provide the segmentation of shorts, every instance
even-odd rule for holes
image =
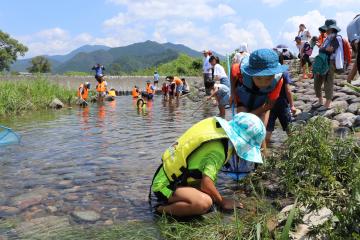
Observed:
[[[304,66],[307,62],[308,64],[308,66],[311,67],[312,65],[312,63],[310,59],[310,56],[306,54],[305,53],[301,59],[301,65]]]
[[[229,95],[227,94],[225,95],[220,97],[219,95],[219,107],[226,107],[224,106],[229,105]]]
[[[159,81],[154,81],[154,84],[158,84]]]
[[[105,97],[106,96],[106,92],[98,92],[97,95],[99,97]]]
[[[279,99],[276,103],[272,110],[271,109],[270,114],[268,122],[266,129],[269,132],[273,132],[275,128],[275,125],[276,119],[279,119],[280,123],[284,132],[288,130],[289,123],[291,122],[291,116],[290,109],[289,105],[285,99]]]
[[[180,85],[176,86],[176,93],[181,93],[183,88],[183,85]]]

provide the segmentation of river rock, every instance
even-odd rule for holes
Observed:
[[[99,220],[100,219],[100,215],[97,212],[89,210],[90,211],[74,211],[72,214],[73,217],[77,220],[85,222],[95,222]]]
[[[352,81],[351,83],[353,86],[360,87],[360,80],[355,80],[357,81]]]
[[[354,114],[358,113],[357,112],[360,108],[360,103],[353,103],[351,104],[350,104],[347,111],[352,113]]]
[[[360,97],[356,97],[356,98],[351,99],[348,101],[352,104],[353,103],[359,103],[360,101]]]
[[[346,93],[340,92],[336,92],[333,94],[333,98],[336,99],[340,97],[342,97],[346,96]]]
[[[346,111],[348,107],[348,103],[346,101],[342,100],[340,101],[334,101],[332,104],[332,109],[335,109],[336,114],[337,113],[341,113]]]
[[[339,122],[335,120],[331,120],[331,127],[334,129],[339,127],[340,125],[340,123]]]
[[[57,210],[57,207],[53,206],[48,206],[47,209],[50,213],[53,213],[57,212],[58,208]]]
[[[16,214],[19,212],[19,209],[15,207],[7,206],[0,206],[0,219],[3,216],[15,215]]]
[[[16,227],[16,231],[22,239],[53,239],[60,233],[66,232],[71,230],[71,225],[70,227],[69,221],[67,217],[51,216],[36,218],[21,223]]]
[[[309,120],[312,116],[313,115],[308,112],[303,112],[301,113],[297,116],[296,117],[296,121],[305,121]]]
[[[336,137],[337,135],[337,137],[342,138],[347,137],[350,133],[350,129],[347,127],[338,127],[334,129],[334,133]]]
[[[37,205],[40,204],[43,199],[47,198],[48,194],[48,190],[46,189],[38,188],[40,189],[34,189],[27,193],[22,194],[13,198],[12,200],[17,207],[21,209],[25,209],[31,206]]]
[[[64,104],[57,98],[55,98],[49,105],[49,107],[56,109],[59,109],[64,107]]]
[[[356,116],[353,126],[354,127],[360,127],[360,116],[358,116],[360,115]]]
[[[317,211],[313,211],[305,215],[304,216],[302,220],[303,220],[303,223],[311,227],[313,227],[318,226],[323,224],[327,221],[331,219],[333,216],[333,212],[329,209],[325,207],[324,207]]]
[[[319,115],[325,117],[330,118],[336,115],[336,113],[334,109],[328,109],[328,110],[320,112]]]
[[[355,121],[356,117],[354,114],[346,112],[347,113],[342,113],[334,117],[334,119],[338,121],[340,124],[340,126],[350,127],[350,129],[353,125]]]

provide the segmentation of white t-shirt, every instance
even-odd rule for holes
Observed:
[[[208,57],[204,58],[203,67],[203,73],[211,73],[211,69],[212,67],[210,63],[209,62],[210,56],[206,56]]]
[[[216,64],[214,67],[214,77],[219,79],[226,78],[227,78],[227,75],[224,69],[220,64]]]
[[[250,56],[250,54],[246,52],[241,53],[237,52],[234,56],[233,61],[233,63],[241,63],[244,58]]]
[[[305,30],[305,31],[300,32],[298,36],[300,37],[302,41],[309,41],[310,40],[309,35],[310,35],[309,31]]]

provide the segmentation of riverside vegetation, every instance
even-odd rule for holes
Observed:
[[[37,80],[31,81],[22,80],[16,81],[0,81],[0,115],[17,114],[26,111],[30,111],[44,109],[48,108],[50,103],[53,99],[57,98],[63,102],[68,104],[72,104],[76,101],[76,96],[75,91],[69,90],[61,86],[51,82],[40,76],[39,76]]]

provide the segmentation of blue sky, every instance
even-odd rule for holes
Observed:
[[[151,40],[162,42],[182,43],[197,50],[211,49],[224,54],[230,52],[236,48],[243,42],[247,42],[251,49],[274,46],[282,42],[292,47],[298,24],[304,22],[313,34],[318,34],[317,28],[324,23],[326,18],[335,18],[342,29],[342,34],[346,36],[345,26],[357,14],[356,9],[360,9],[360,0],[307,0],[303,1],[285,0],[225,0],[221,1],[209,0],[114,0],[67,0],[59,1],[37,0],[25,1],[13,0],[2,2],[0,12],[0,29],[18,39],[29,47],[28,57],[44,54],[64,54],[84,44],[102,44],[114,47],[127,45],[136,42]]]

